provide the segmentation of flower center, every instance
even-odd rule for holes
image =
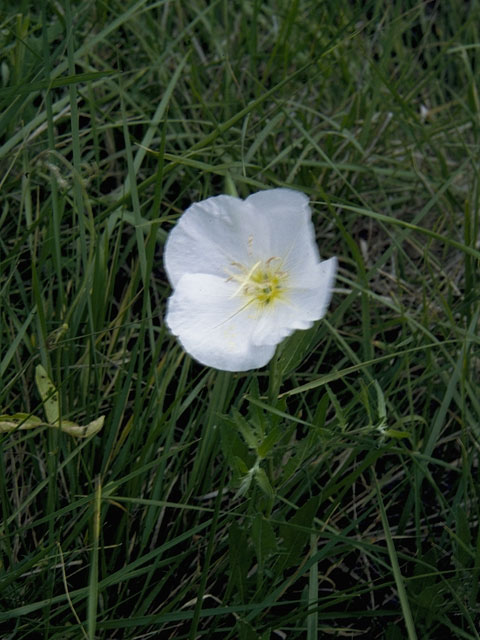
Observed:
[[[255,302],[262,306],[266,306],[279,299],[284,294],[287,275],[281,268],[281,259],[276,257],[272,257],[265,261],[259,261],[251,267],[248,268],[238,263],[231,263],[237,272],[233,273],[229,273],[229,280],[233,280],[239,283],[239,288],[235,291],[234,296],[241,294],[248,298],[248,303]]]

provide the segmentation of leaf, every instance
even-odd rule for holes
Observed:
[[[249,474],[249,469],[247,465],[243,459],[237,456],[235,456],[232,461],[234,468],[239,474],[244,475]]]
[[[266,558],[276,552],[278,548],[274,532],[270,522],[260,514],[257,514],[254,519],[252,525],[252,530],[251,534],[257,558],[259,565],[263,565]]]
[[[252,479],[252,474],[250,471],[245,474],[246,475],[240,476],[240,483],[238,488],[235,494],[235,498],[241,497],[245,495],[248,491],[251,485]]]
[[[260,640],[260,638],[257,634],[254,628],[247,622],[243,620],[237,620],[236,625],[238,632],[238,636],[239,640]]]
[[[326,388],[329,398],[334,407],[337,419],[340,427],[343,432],[347,428],[347,422],[345,416],[340,403],[334,393],[327,384]]]
[[[258,443],[258,439],[253,428],[250,425],[246,419],[242,416],[238,410],[233,407],[232,410],[232,415],[234,423],[237,427],[249,448],[256,450]]]
[[[220,442],[223,454],[228,463],[231,467],[236,468],[237,464],[234,458],[238,458],[248,465],[249,449],[239,437],[237,427],[231,419],[223,416],[220,430]]]
[[[58,392],[43,366],[37,365],[35,373],[35,378],[38,390],[42,400],[47,420],[47,426],[52,427],[56,427],[72,436],[84,438],[95,435],[102,429],[104,422],[105,416],[101,416],[84,426],[78,425],[77,423],[66,420],[60,420],[60,405]],[[36,424],[25,423],[30,426],[24,427],[20,426],[19,428],[32,428],[40,425]]]
[[[323,428],[325,424],[326,416],[328,408],[328,404],[329,398],[327,394],[325,393],[318,402],[315,412],[314,417],[312,421],[316,428],[319,429]]]
[[[257,453],[260,458],[265,458],[276,443],[282,438],[283,434],[278,427],[274,427],[270,433],[269,433],[258,447],[257,449]]]
[[[271,485],[265,472],[262,468],[258,467],[255,470],[255,479],[258,485],[267,496],[272,502],[274,498],[274,492]]]
[[[288,372],[293,370],[313,351],[315,342],[318,341],[318,327],[315,326],[310,329],[296,332],[285,340],[278,349],[278,368],[282,375],[286,376]]]
[[[313,520],[317,512],[319,504],[319,496],[314,496],[307,501],[303,506],[299,508],[292,518],[286,523],[282,525],[280,532],[283,538],[286,552],[282,562],[282,569],[286,569],[293,565],[297,564],[303,552],[305,545],[309,542]]]
[[[84,438],[95,435],[97,433],[102,429],[104,422],[105,416],[100,416],[100,417],[92,421],[85,426],[81,426],[75,423],[68,421],[62,421],[60,427],[61,430],[73,436],[78,437]]]
[[[456,522],[457,543],[455,556],[461,567],[469,567],[472,562],[472,557],[468,552],[468,550],[472,549],[472,543],[471,522],[464,508],[459,504],[455,510]]]
[[[236,626],[238,630],[238,640],[259,640],[259,637],[256,632],[254,628],[249,623],[244,620],[237,620]]]
[[[99,72],[86,72],[68,76],[63,76],[51,79],[27,83],[23,81],[17,85],[0,89],[0,97],[9,97],[13,95],[20,95],[27,94],[59,87],[95,81],[114,74],[116,72],[112,70],[106,70]]]
[[[387,429],[383,431],[384,434],[392,438],[399,439],[408,438],[412,437],[410,433],[406,431],[401,431],[393,429]]]
[[[43,427],[58,428],[72,436],[85,438],[94,435],[100,431],[104,423],[105,416],[101,416],[85,426],[81,426],[71,421],[63,420],[59,423],[51,424],[41,420],[38,417],[22,413],[18,413],[11,416],[7,415],[0,415],[0,432],[8,432],[18,430],[25,430]]]
[[[35,372],[35,379],[38,390],[42,400],[47,422],[53,425],[59,420],[60,416],[59,395],[52,381],[50,380],[46,371],[42,365],[37,365]]]
[[[249,571],[252,563],[251,550],[248,544],[244,530],[240,528],[236,521],[233,521],[229,529],[229,588],[238,593],[240,597],[240,601],[243,602],[245,597],[247,577]]]
[[[23,429],[23,430],[41,427],[46,425],[38,417],[22,413],[17,413],[11,416],[7,415],[0,415],[0,432],[6,432],[13,431],[17,429]]]

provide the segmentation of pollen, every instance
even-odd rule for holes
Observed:
[[[272,257],[265,261],[259,261],[249,267],[236,263],[231,264],[235,270],[232,274],[230,271],[228,280],[237,282],[239,285],[233,296],[241,295],[247,298],[247,304],[254,303],[262,307],[270,306],[273,302],[282,298],[285,295],[287,274],[281,268],[281,259],[276,257]]]

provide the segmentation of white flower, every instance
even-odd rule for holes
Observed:
[[[335,257],[321,262],[315,241],[308,198],[305,194],[284,188],[256,192],[244,200],[226,195],[221,195],[193,204],[186,210],[170,233],[165,248],[165,269],[174,290],[168,302],[166,322],[172,333],[178,337],[185,350],[202,364],[228,371],[243,371],[263,366],[272,358],[277,344],[297,329],[306,329],[325,314],[331,296],[336,267]]]

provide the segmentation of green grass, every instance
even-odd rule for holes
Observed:
[[[369,639],[480,639],[479,370],[479,274],[480,2],[419,2],[276,0],[175,0],[28,2],[0,2],[0,413],[11,419],[1,436],[0,637],[10,640],[142,639],[147,638],[261,640],[356,637]],[[243,374],[228,374],[205,368],[191,360],[167,331],[163,319],[170,290],[163,268],[162,248],[169,230],[189,203],[224,192],[231,180],[242,197],[261,189],[287,185],[310,194],[321,256],[338,256],[340,268],[332,303],[325,320],[283,342],[269,367]],[[84,439],[68,434],[68,425],[83,427],[104,416],[103,429]],[[43,387],[37,384],[39,365],[47,372]]]

